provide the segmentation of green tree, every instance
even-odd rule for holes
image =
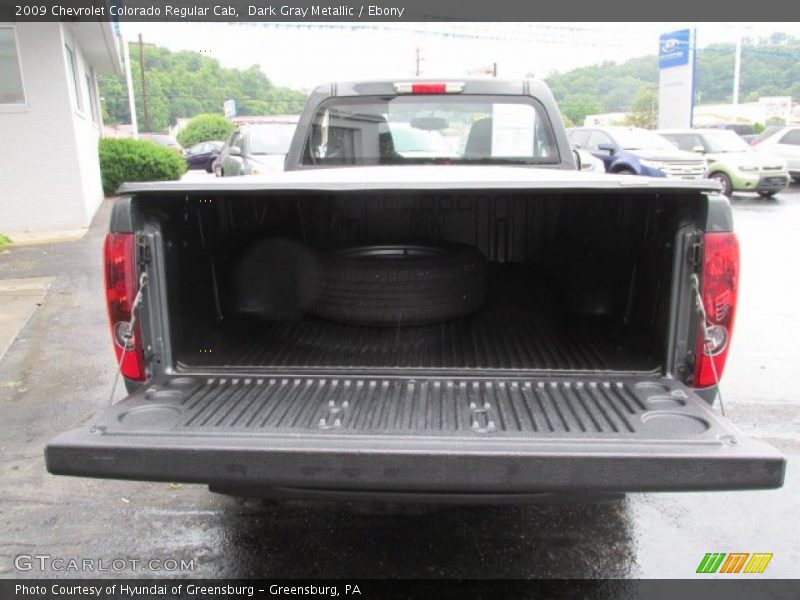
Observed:
[[[205,113],[219,113],[226,99],[235,99],[240,115],[268,114],[296,114],[302,109],[306,95],[300,91],[274,85],[256,64],[243,70],[221,67],[218,60],[190,51],[172,52],[165,48],[148,45],[143,47],[148,119],[145,121],[138,43],[130,46],[131,65],[138,123],[142,131],[163,132],[179,118],[193,117]],[[127,123],[131,121],[128,105],[127,89],[123,75],[99,77],[100,94],[103,99],[103,113],[107,123]]]
[[[655,85],[658,80],[657,61],[653,55],[630,60],[620,64],[607,61],[599,65],[578,68],[564,73],[551,75],[546,80],[562,110],[575,123],[582,124],[586,115],[607,112],[624,112],[629,110],[633,98],[641,86],[647,84]]]
[[[234,129],[234,125],[227,119],[223,116],[218,114],[202,114],[192,118],[186,126],[177,134],[177,141],[185,148],[201,142],[215,140],[225,140]]]
[[[646,86],[656,86],[659,78],[657,56],[651,55],[632,59],[621,63],[607,62],[550,75],[546,79],[561,109],[574,123],[582,123],[584,115],[598,112],[626,112],[631,111],[641,89]],[[795,102],[800,102],[800,39],[783,34],[774,34],[763,39],[743,39],[739,96],[741,101],[749,102],[756,101],[760,96],[781,95],[792,96]],[[734,44],[714,44],[696,50],[695,99],[696,105],[732,102],[735,49]]]
[[[582,126],[587,115],[605,112],[604,106],[595,98],[589,95],[583,94],[575,94],[560,104],[561,113],[572,122]]]
[[[112,195],[123,182],[178,180],[187,171],[187,165],[181,154],[170,148],[145,140],[135,140],[131,138],[101,138],[98,151],[102,185],[105,195]]]
[[[626,124],[649,129],[656,129],[658,121],[658,95],[654,86],[643,86],[637,92],[634,98],[630,111],[626,120]]]

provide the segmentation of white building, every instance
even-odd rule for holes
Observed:
[[[759,123],[763,125],[769,125],[772,119],[777,119],[779,123],[793,124],[800,123],[800,104],[793,103],[791,97],[761,97],[758,102],[742,103],[735,105],[730,104],[696,105],[693,109],[693,126],[699,127],[722,124],[747,123]],[[598,127],[625,124],[629,114],[617,112],[591,115],[586,116],[583,125]]]
[[[98,140],[103,129],[96,75],[122,71],[116,39],[109,23],[81,22],[77,23],[0,23],[0,148],[0,232],[13,236],[14,232],[51,231],[86,228],[103,198],[97,153]]]
[[[759,123],[767,126],[773,119],[780,123],[790,124],[800,121],[800,105],[792,104],[792,97],[761,97],[758,102],[741,103],[737,105],[728,104],[708,105],[695,106],[693,120],[695,126],[699,126],[730,123]]]

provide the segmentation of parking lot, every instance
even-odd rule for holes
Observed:
[[[106,324],[100,252],[109,212],[106,203],[83,240],[65,243],[14,247],[0,257],[0,280],[49,276],[50,288],[0,363],[0,413],[4,430],[0,443],[3,474],[0,485],[0,574],[7,576],[67,576],[79,573],[16,571],[13,558],[19,555],[47,554],[52,557],[191,561],[191,569],[168,574],[219,577],[279,576],[284,577],[691,577],[706,552],[769,552],[775,554],[763,577],[796,577],[800,530],[796,514],[800,477],[795,461],[800,451],[800,392],[797,385],[797,360],[800,355],[800,274],[797,245],[800,228],[800,186],[796,185],[771,200],[739,195],[732,200],[742,252],[741,292],[733,347],[722,385],[726,414],[745,434],[772,443],[789,457],[785,486],[781,490],[727,493],[633,494],[617,504],[534,506],[475,506],[296,503],[277,504],[217,496],[202,486],[75,479],[51,476],[45,470],[42,451],[49,437],[87,422],[107,404],[115,367]],[[154,575],[126,569],[113,575]],[[192,174],[189,178],[205,179],[206,173]]]

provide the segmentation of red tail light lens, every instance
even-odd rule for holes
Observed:
[[[123,358],[123,350],[126,346],[126,337],[132,316],[133,305],[138,286],[136,272],[135,235],[131,233],[111,233],[106,236],[104,248],[105,282],[108,312],[113,344],[118,363],[122,358],[121,373],[127,378],[140,381],[145,379],[144,356],[140,341],[141,336],[138,324],[134,327],[132,335],[127,341],[127,349]]]
[[[417,84],[412,84],[412,94],[442,94],[446,93],[446,87],[444,83],[421,83]]]
[[[708,340],[704,340],[704,330],[699,328],[694,378],[694,385],[698,387],[708,387],[715,383],[715,369],[717,377],[721,378],[730,346],[733,330],[737,298],[740,263],[738,240],[733,232],[714,232],[705,234],[703,268],[701,290],[702,301],[706,313]]]

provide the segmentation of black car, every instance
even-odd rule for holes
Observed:
[[[223,144],[221,141],[206,141],[194,145],[188,148],[183,153],[187,163],[188,169],[204,169],[211,174],[213,163],[218,156]]]

